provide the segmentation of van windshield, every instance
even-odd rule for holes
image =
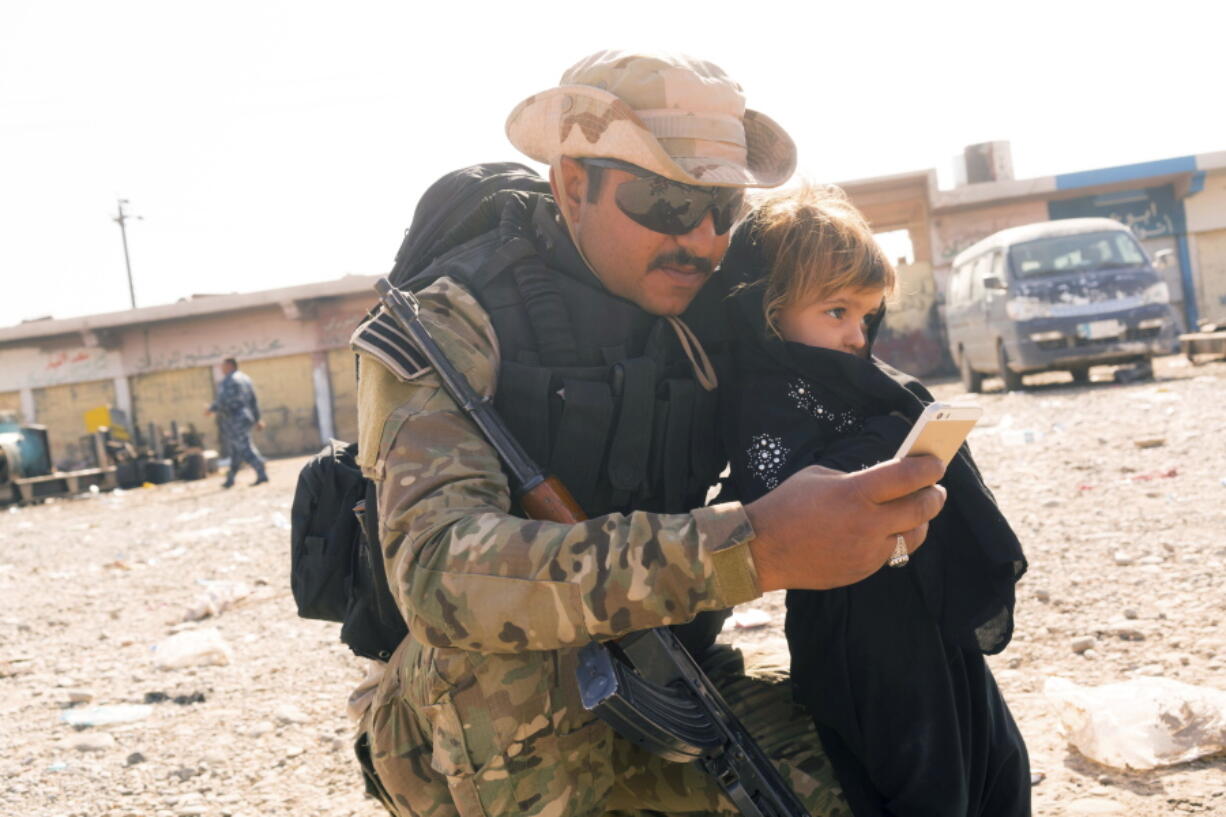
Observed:
[[[1075,234],[1041,239],[1014,245],[1008,252],[1014,274],[1019,278],[1028,278],[1062,273],[1085,272],[1104,269],[1141,266],[1145,263],[1144,255],[1131,233],[1122,230]]]

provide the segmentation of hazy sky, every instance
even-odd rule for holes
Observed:
[[[47,313],[59,317],[126,309],[129,302],[119,229],[112,219],[118,197],[130,200],[129,242],[138,306],[167,303],[192,293],[257,290],[388,270],[419,193],[441,173],[474,162],[520,158],[502,134],[505,117],[519,100],[556,82],[563,69],[584,55],[606,47],[666,48],[712,59],[742,83],[751,105],[783,123],[800,147],[800,172],[817,181],[838,181],[935,167],[949,187],[953,157],[968,143],[1009,139],[1018,178],[1226,149],[1220,31],[1199,2],[931,2],[680,3],[623,1],[615,3],[346,2],[0,0],[0,327]]]

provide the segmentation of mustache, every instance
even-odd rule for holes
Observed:
[[[667,252],[653,258],[649,268],[670,267],[691,267],[705,274],[711,274],[714,269],[714,264],[710,259],[694,255],[683,249],[679,249]]]

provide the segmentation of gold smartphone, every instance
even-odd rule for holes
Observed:
[[[936,456],[948,465],[983,413],[982,407],[971,405],[956,405],[934,402],[926,407],[901,445],[896,457],[900,459],[907,456],[928,455]]]

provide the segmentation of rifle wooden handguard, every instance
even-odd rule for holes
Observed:
[[[588,518],[580,506],[563,484],[555,476],[549,476],[541,483],[531,490],[520,495],[519,500],[524,512],[530,519],[572,524],[583,521]]]

